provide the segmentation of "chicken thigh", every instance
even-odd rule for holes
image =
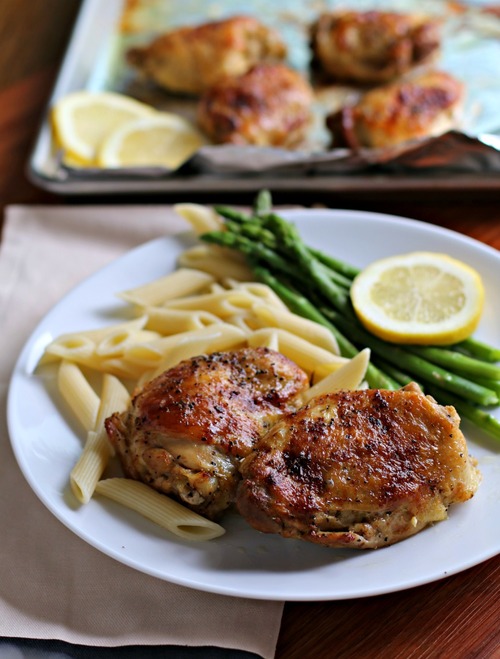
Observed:
[[[138,69],[145,76],[167,90],[180,93],[199,94],[226,76],[237,76],[244,73],[257,63],[263,61],[281,61],[286,55],[286,47],[277,33],[253,17],[245,16],[235,16],[226,19],[191,27],[183,27],[173,30],[158,37],[147,46],[131,48],[127,55],[129,63]]]
[[[449,505],[470,499],[478,487],[480,475],[469,456],[466,442],[459,428],[459,419],[453,407],[441,407],[432,398],[423,395],[415,384],[397,391],[375,390],[345,391],[319,396],[298,411],[282,418],[259,442],[240,467],[243,478],[238,488],[237,505],[241,513],[256,530],[305,540],[331,547],[376,548],[389,545],[415,534],[431,523],[446,519]]]
[[[464,91],[462,83],[447,73],[439,71],[432,71],[401,82],[388,85],[367,92],[357,104],[346,107],[327,117],[327,125],[330,130],[335,147],[347,146],[353,149],[361,147],[388,147],[398,145],[411,140],[437,136],[457,127],[459,123]]]
[[[262,63],[240,76],[223,79],[208,90],[200,100],[198,111],[198,122],[201,129],[216,143],[224,143],[291,148],[299,145],[304,139],[311,120],[312,90],[308,82],[297,72],[283,64],[274,64]]]
[[[146,384],[133,398],[129,409],[123,414],[115,414],[106,420],[107,433],[120,459],[126,476],[146,483],[161,492],[173,495],[190,508],[210,518],[215,518],[233,502],[239,476],[237,465],[247,455],[257,441],[276,421],[282,414],[293,409],[292,400],[309,385],[307,374],[280,353],[264,348],[248,348],[237,351],[213,353],[183,361]]]
[[[371,11],[362,12],[350,11],[323,13],[311,28],[311,44],[314,55],[313,63],[327,76],[336,80],[348,80],[363,84],[373,84],[389,82],[406,73],[416,66],[430,60],[439,52],[441,38],[439,21],[419,14],[403,14],[391,12]]]

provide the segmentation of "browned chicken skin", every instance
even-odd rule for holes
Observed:
[[[412,140],[440,135],[457,126],[463,99],[463,84],[445,72],[433,71],[416,76],[408,80],[371,90],[364,95],[357,104],[345,108],[327,117],[327,125],[332,134],[334,147],[346,146],[353,149],[361,147],[387,147],[397,145]]]
[[[202,130],[216,143],[224,143],[292,148],[299,145],[303,141],[311,120],[312,90],[308,82],[298,73],[283,64],[267,64],[257,65],[239,77],[228,77],[211,87],[200,99],[198,111],[198,123]]]
[[[173,495],[191,508],[211,518],[216,517],[233,502],[239,476],[237,468],[239,461],[248,454],[256,442],[284,412],[292,409],[292,399],[309,386],[307,375],[291,361],[279,353],[265,348],[248,348],[237,351],[215,353],[186,360],[148,383],[134,396],[129,410],[123,414],[115,414],[106,420],[106,429],[120,459],[126,476],[146,483],[163,493]]]
[[[311,44],[314,55],[314,62],[321,71],[331,78],[338,80],[347,80],[367,84],[388,82],[404,74],[416,66],[428,61],[438,53],[440,46],[440,21],[417,14],[400,14],[392,12],[369,11],[365,12],[346,11],[322,14],[311,28]]]
[[[332,393],[317,397],[300,410],[281,419],[260,441],[254,450],[242,463],[240,468],[243,478],[238,489],[237,504],[242,515],[258,530],[306,540],[332,547],[375,548],[391,544],[413,535],[429,524],[446,518],[449,505],[465,501],[473,496],[479,483],[479,474],[468,455],[466,442],[459,428],[459,419],[453,407],[441,407],[431,398],[423,395],[415,384],[398,391],[370,390]]]
[[[158,37],[146,47],[135,47],[128,52],[128,61],[145,75],[167,90],[180,93],[199,94],[226,76],[237,76],[243,74],[259,61],[281,61],[286,55],[286,48],[278,34],[253,17],[245,16],[235,16],[230,18],[192,27],[183,27],[169,32]]]

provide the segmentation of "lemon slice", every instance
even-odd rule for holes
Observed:
[[[107,137],[99,151],[98,162],[101,167],[160,166],[172,169],[176,169],[194,154],[206,141],[200,132],[188,121],[177,115],[159,112],[154,115],[135,120],[124,124]]]
[[[100,92],[78,91],[64,96],[55,104],[52,110],[52,123],[57,144],[63,149],[68,160],[71,164],[91,165],[95,164],[96,154],[105,137],[123,124],[137,118],[148,116],[156,112],[152,107],[124,95],[112,92]]]
[[[364,326],[375,335],[393,343],[434,344],[445,345],[460,341],[471,335],[480,320],[483,307],[484,289],[480,276],[475,270],[464,263],[444,254],[428,252],[413,252],[376,261],[361,272],[355,279],[351,288],[351,298],[356,314]]]

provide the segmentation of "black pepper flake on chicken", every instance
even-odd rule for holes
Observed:
[[[174,496],[190,508],[210,518],[216,518],[234,501],[239,475],[238,466],[241,459],[247,456],[257,441],[283,414],[294,410],[293,401],[298,394],[309,387],[308,377],[297,365],[280,353],[264,348],[248,348],[237,351],[213,353],[186,360],[146,384],[134,397],[128,410],[123,414],[114,414],[106,420],[107,433],[119,457],[126,476],[147,483],[160,492]]]
[[[413,384],[397,391],[369,390],[335,392],[317,397],[301,409],[280,419],[239,466],[243,479],[238,487],[237,505],[240,512],[257,530],[290,538],[299,538],[330,547],[376,548],[394,543],[412,535],[434,522],[446,519],[449,505],[471,499],[478,487],[480,475],[468,453],[465,439],[459,428],[460,420],[453,407],[442,407]]]

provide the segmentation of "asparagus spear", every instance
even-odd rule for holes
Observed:
[[[451,347],[454,349],[481,360],[492,363],[499,362],[500,360],[500,349],[489,345],[471,336],[459,343]]]
[[[414,353],[427,360],[469,376],[494,380],[500,380],[500,367],[493,364],[482,361],[454,351],[441,348],[424,346],[412,346],[408,348]]]
[[[269,190],[264,189],[259,191],[256,197],[253,205],[253,209],[254,215],[259,216],[272,212],[272,198],[271,194]]]
[[[254,203],[254,211],[252,215],[246,213],[237,209],[221,205],[215,206],[214,209],[221,217],[236,224],[245,225],[245,231],[252,232],[255,239],[263,241],[266,245],[271,237],[275,241],[274,234],[266,229],[264,225],[268,216],[273,214],[260,209],[259,203]],[[308,251],[332,271],[343,276],[345,279],[350,281],[359,273],[359,269],[349,264],[334,258],[324,253],[319,250],[307,247]],[[279,250],[279,245],[275,242],[273,248]]]
[[[348,333],[354,342],[371,348],[374,353],[421,379],[425,382],[433,383],[446,390],[457,394],[480,405],[489,406],[497,405],[499,401],[496,392],[463,377],[445,370],[400,347],[388,344],[370,334],[360,326],[350,321],[334,310],[325,310],[325,315],[344,332]]]
[[[322,263],[316,259],[306,247],[294,226],[275,214],[270,214],[265,218],[266,225],[276,236],[280,244],[284,246],[288,253],[290,258],[295,260],[305,279],[309,280],[311,284],[316,285],[321,293],[334,304],[336,308],[347,314],[352,314],[352,309],[348,292],[329,278]]]
[[[296,268],[275,251],[260,243],[255,242],[240,234],[221,231],[212,231],[202,235],[201,239],[207,242],[238,250],[247,256],[264,262],[277,270],[290,276],[296,276]]]

